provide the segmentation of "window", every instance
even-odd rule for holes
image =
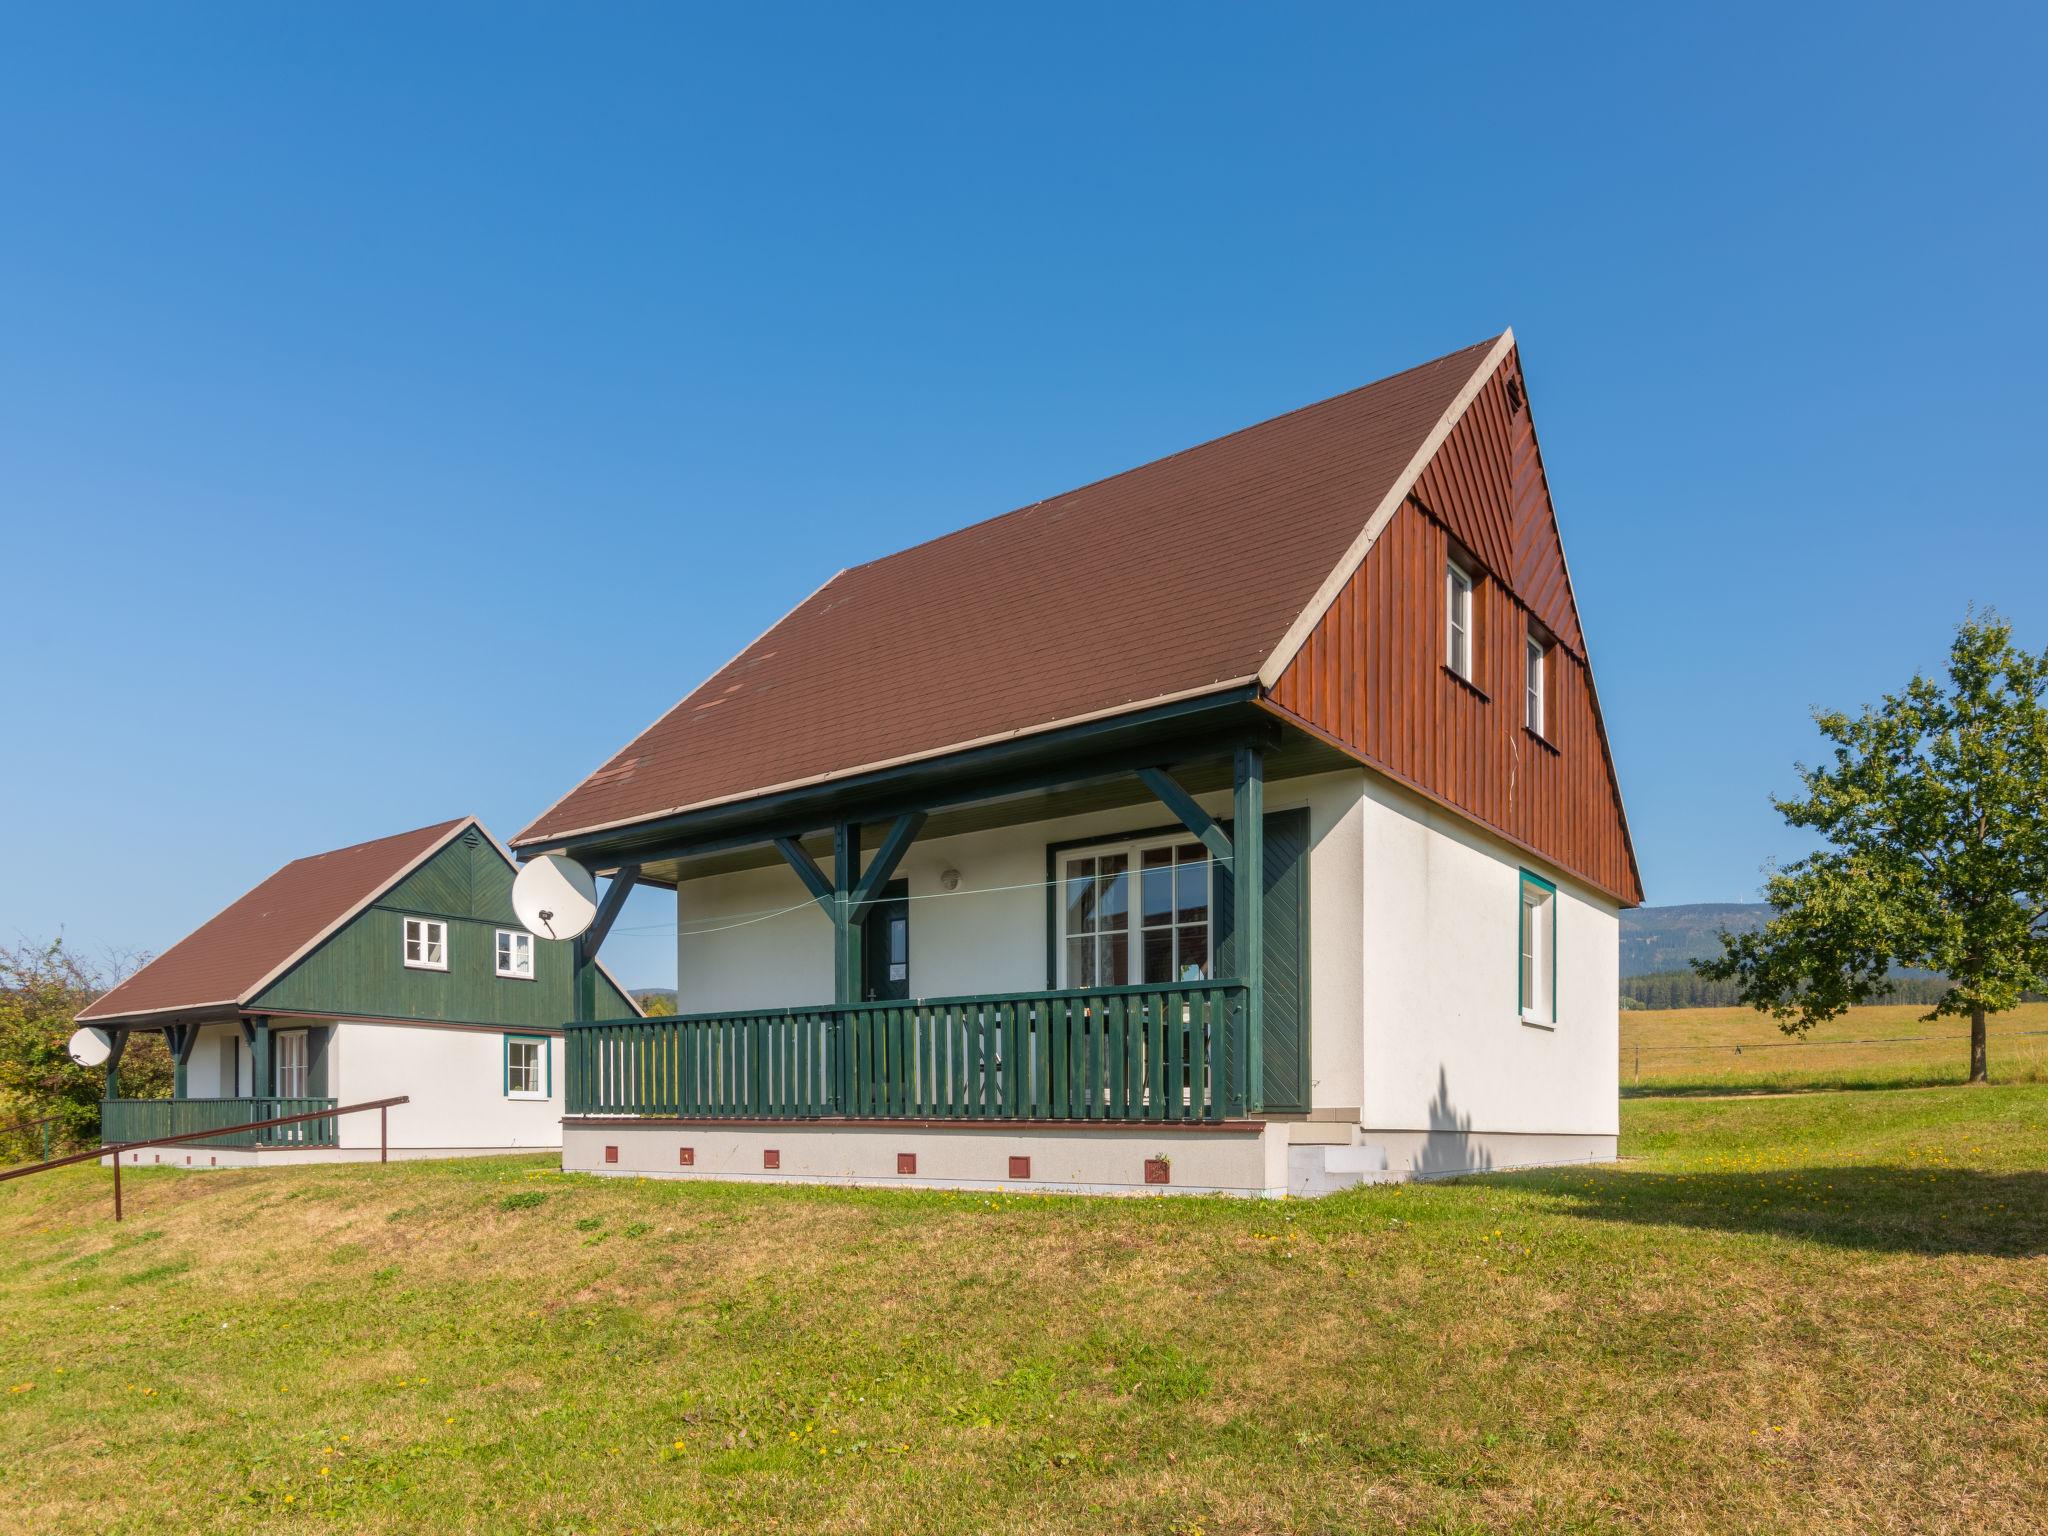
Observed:
[[[448,970],[446,923],[441,921],[418,918],[406,918],[403,923],[404,963],[407,967]]]
[[[508,930],[497,930],[495,938],[495,971],[498,976],[531,980],[535,978],[534,966],[533,935],[524,932]]]
[[[303,1030],[278,1032],[274,1037],[276,1055],[275,1068],[276,1094],[278,1098],[295,1099],[306,1098],[308,1090],[308,1033]]]
[[[541,1037],[507,1036],[505,1042],[505,1092],[508,1097],[537,1099],[550,1097],[548,1040]]]
[[[1551,882],[1524,871],[1520,883],[1519,964],[1519,1013],[1524,1023],[1548,1026],[1556,1023],[1556,888]]]
[[[1446,664],[1451,671],[1470,682],[1474,674],[1474,637],[1472,619],[1474,582],[1469,573],[1453,561],[1446,564],[1447,638]]]
[[[1526,639],[1525,676],[1525,726],[1540,737],[1545,735],[1546,706],[1546,676],[1549,647],[1533,630]]]
[[[1061,985],[1073,988],[1200,980],[1211,977],[1211,860],[1204,845],[1169,837],[1079,850],[1062,856],[1060,918]]]

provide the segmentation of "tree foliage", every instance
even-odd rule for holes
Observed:
[[[1827,846],[1771,876],[1766,893],[1777,915],[1757,933],[1721,935],[1722,955],[1695,965],[1703,976],[1737,980],[1742,1000],[1774,1015],[1789,1034],[1892,992],[1891,970],[1898,965],[1940,972],[1947,982],[1928,1017],[1965,1014],[1972,1019],[1972,1080],[1985,1079],[1985,1020],[2048,982],[2048,652],[2036,656],[2013,645],[2010,625],[1989,613],[1965,619],[1951,648],[1945,682],[1916,674],[1907,687],[1857,716],[1817,710],[1815,723],[1834,748],[1826,763],[1799,768],[1804,794],[1773,802],[1789,824],[1817,833]]]
[[[104,1068],[85,1068],[72,1061],[66,1048],[77,1013],[135,967],[135,962],[116,959],[100,965],[85,959],[57,940],[42,944],[25,941],[0,946],[0,1128],[54,1117],[52,1150],[89,1147],[97,1142],[105,1076]],[[122,1090],[127,1097],[163,1097],[169,1095],[173,1068],[157,1034],[133,1036],[119,1067]],[[26,1161],[42,1155],[41,1130],[32,1128],[0,1134],[0,1162]]]

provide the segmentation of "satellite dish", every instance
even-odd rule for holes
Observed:
[[[570,940],[584,933],[595,919],[598,907],[595,878],[588,868],[564,855],[545,854],[524,865],[516,876],[512,893],[515,914],[522,925],[538,938]]]
[[[93,1027],[81,1027],[74,1032],[68,1041],[67,1050],[71,1058],[81,1066],[94,1067],[104,1064],[111,1056],[111,1040],[105,1032]]]

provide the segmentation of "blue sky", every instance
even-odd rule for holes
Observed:
[[[1515,326],[1652,902],[1753,898],[1764,859],[1798,851],[1765,800],[1812,749],[1811,704],[1857,705],[1935,663],[1967,603],[1993,603],[2048,645],[2048,519],[2040,480],[2044,137],[2035,76],[2045,24],[2024,8],[1425,7],[751,7],[223,5],[0,8],[0,635],[10,696],[0,743],[0,935],[66,933],[84,947],[163,947],[288,858],[474,809],[507,836],[835,569],[1322,397]],[[670,941],[651,930],[607,947],[630,983],[670,979]],[[671,915],[636,897],[635,926]]]

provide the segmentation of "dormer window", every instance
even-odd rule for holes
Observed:
[[[1446,563],[1445,581],[1447,620],[1445,665],[1456,675],[1469,682],[1473,680],[1475,643],[1473,623],[1473,576],[1454,560]]]

